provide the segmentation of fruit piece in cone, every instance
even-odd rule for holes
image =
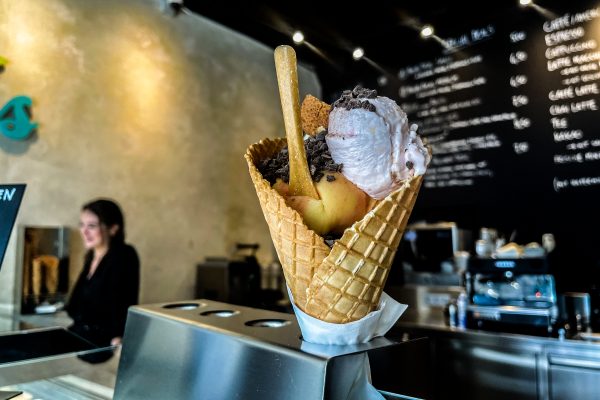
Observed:
[[[329,233],[340,234],[348,227],[364,216],[370,207],[370,198],[338,172],[328,174],[331,180],[321,179],[314,184],[320,200],[307,196],[289,196],[289,185],[280,180],[272,187],[286,199],[286,204],[298,212],[306,225],[319,235],[324,235]]]

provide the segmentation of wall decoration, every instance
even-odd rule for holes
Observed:
[[[8,138],[16,140],[25,140],[37,128],[38,124],[31,121],[31,113],[32,99],[26,96],[17,96],[12,99],[0,109],[0,132]]]

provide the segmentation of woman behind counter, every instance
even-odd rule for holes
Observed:
[[[139,259],[136,251],[132,246],[125,243],[125,224],[123,215],[119,207],[115,202],[105,199],[98,199],[82,206],[79,227],[84,246],[87,250],[82,271],[72,292],[67,308],[69,316],[74,320],[69,330],[99,346],[118,345],[124,332],[128,306],[137,304],[139,291]]]

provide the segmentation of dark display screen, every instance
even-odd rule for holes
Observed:
[[[1,267],[6,249],[21,202],[25,189],[25,184],[17,184],[15,185],[0,185],[0,267]]]
[[[54,328],[35,331],[29,331],[12,334],[0,335],[0,364],[21,361],[30,359],[47,357],[69,353],[91,350],[96,349],[97,347],[63,328]]]

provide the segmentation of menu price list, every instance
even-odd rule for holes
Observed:
[[[591,172],[600,164],[600,136],[596,128],[600,123],[598,108],[600,104],[600,52],[596,38],[600,36],[600,6],[591,6],[580,10],[560,14],[529,12],[526,17],[501,19],[457,32],[455,36],[440,40],[441,46],[438,54],[403,67],[399,72],[400,84],[397,95],[400,105],[419,126],[419,132],[431,145],[434,156],[424,183],[425,191],[455,187],[475,190],[483,186],[503,188],[508,185],[517,185],[527,177],[531,180],[522,186],[539,185],[542,191],[550,190],[555,193],[598,184],[599,177]]]
[[[508,236],[514,230],[524,234],[515,238],[520,244],[540,239],[542,233],[553,232],[562,249],[568,248],[568,257],[599,261],[588,238],[596,237],[591,230],[600,223],[597,205],[600,201],[600,13],[600,0],[572,3],[554,2],[552,9],[514,7],[501,15],[479,16],[475,25],[473,19],[455,22],[448,32],[438,32],[437,46],[422,44],[419,50],[402,56],[407,60],[398,73],[399,85],[385,94],[395,98],[432,148],[433,156],[413,215],[413,219],[438,220],[454,220],[468,230],[487,225],[501,228]]]
[[[490,45],[497,46],[499,32],[496,25],[490,23],[459,33],[457,37],[446,40],[446,51],[428,61],[422,61],[408,66],[400,71],[401,84],[398,91],[400,106],[408,113],[411,120],[419,125],[419,132],[431,146],[434,156],[428,170],[421,195],[425,203],[432,205],[459,203],[467,196],[472,200],[482,199],[483,193],[496,189],[502,190],[513,183],[510,179],[511,171],[515,170],[517,156],[528,151],[528,145],[524,140],[515,141],[513,131],[526,129],[530,124],[512,104],[512,100],[504,86],[498,91],[498,82],[502,81],[504,72],[501,68],[489,68],[498,64],[498,54],[490,54],[485,51]],[[509,63],[507,54],[503,63]]]
[[[564,13],[542,23],[543,39],[539,44],[544,50],[546,69],[552,83],[548,91],[548,120],[551,128],[554,152],[552,160],[554,166],[553,187],[556,192],[569,191],[600,185],[600,174],[598,166],[600,162],[600,138],[597,127],[600,120],[598,111],[600,104],[600,51],[597,40],[600,36],[600,6],[595,6],[584,10]]]

